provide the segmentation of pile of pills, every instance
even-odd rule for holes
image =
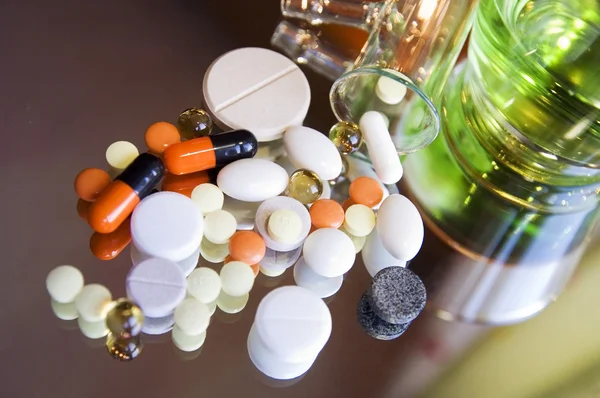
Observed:
[[[290,60],[265,49],[240,49],[224,55],[213,63],[204,79],[207,111],[190,107],[179,116],[176,125],[165,122],[153,123],[144,134],[147,151],[141,153],[132,144],[122,141],[110,145],[106,153],[109,172],[95,168],[84,169],[75,179],[78,213],[94,231],[90,239],[90,249],[97,258],[111,261],[129,247],[132,266],[124,285],[128,297],[114,300],[109,290],[98,284],[84,285],[83,275],[73,266],[59,266],[48,275],[47,286],[55,313],[62,319],[78,319],[82,332],[92,339],[106,336],[107,351],[117,360],[131,360],[142,351],[141,334],[171,333],[174,345],[182,351],[195,351],[204,344],[211,317],[217,308],[230,315],[244,310],[258,273],[275,278],[292,267],[296,285],[276,289],[261,300],[248,340],[248,354],[259,370],[273,378],[288,379],[299,376],[308,370],[331,335],[331,314],[322,299],[338,293],[359,252],[374,282],[359,304],[359,322],[372,337],[388,339],[399,336],[424,307],[425,291],[420,280],[403,266],[419,252],[423,238],[423,224],[416,208],[405,196],[389,193],[384,184],[394,184],[402,177],[401,165],[380,114],[367,111],[358,126],[341,122],[332,127],[329,137],[302,125],[307,107],[304,76]],[[364,141],[372,156],[375,175],[350,177],[349,168],[343,157],[358,150]],[[267,115],[256,115],[247,112],[267,112],[255,103],[290,86],[299,88],[301,97],[296,107],[274,105]],[[344,170],[349,181],[349,196],[341,205],[330,197],[330,181],[338,181]],[[274,161],[256,156],[267,141],[280,138],[285,154]],[[213,129],[213,116],[217,125],[235,129],[217,134]],[[223,75],[222,69],[245,65],[238,73]],[[198,267],[200,257],[213,266]],[[273,114],[281,111],[289,117],[276,119]]]

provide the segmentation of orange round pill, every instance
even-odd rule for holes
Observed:
[[[357,204],[361,204],[369,207],[373,207],[380,203],[383,198],[384,192],[380,185],[377,181],[369,177],[363,176],[358,178],[357,178],[350,184],[349,191],[350,198]]]
[[[338,228],[344,223],[344,211],[341,205],[330,199],[319,199],[313,203],[309,210],[312,225],[315,229],[322,228]]]
[[[86,168],[77,175],[74,182],[74,187],[78,197],[88,202],[94,202],[100,194],[110,183],[111,179],[108,173],[102,169],[94,168]]]
[[[351,199],[353,198],[348,197],[341,205],[344,212],[351,206],[355,204],[357,204]]]
[[[177,129],[173,124],[165,122],[158,122],[151,125],[147,130],[145,134],[145,142],[151,152],[160,156],[169,145],[180,142],[181,138]]]
[[[238,231],[230,238],[229,245],[230,257],[234,260],[243,262],[247,264],[257,264],[262,260],[266,252],[265,242],[261,236],[255,232],[251,231]]]
[[[256,264],[249,265],[254,273],[255,278],[258,275],[260,266],[259,265],[258,263]],[[232,255],[229,255],[225,258],[224,263],[225,264],[229,263],[227,262],[236,261],[230,256]]]

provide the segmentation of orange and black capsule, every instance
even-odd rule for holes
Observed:
[[[193,139],[170,145],[165,149],[163,154],[165,166],[169,173],[177,175],[183,175],[210,169],[223,167],[232,162],[241,159],[254,157],[258,149],[258,143],[256,138],[249,130],[235,130],[219,134]]]
[[[130,218],[128,218],[114,231],[107,234],[102,234],[95,231],[92,235],[89,243],[91,252],[100,260],[111,260],[115,258],[128,246],[131,241],[130,222]]]
[[[164,167],[160,158],[148,153],[143,153],[138,156],[109,186],[105,188],[95,202],[89,208],[88,223],[97,232],[106,234],[114,231],[129,217],[140,200],[149,195],[160,180],[164,174]]]
[[[201,171],[184,175],[177,175],[166,173],[161,186],[161,191],[168,191],[175,192],[191,197],[191,193],[196,186],[206,183],[215,183],[218,172],[221,169],[210,169],[212,170]]]

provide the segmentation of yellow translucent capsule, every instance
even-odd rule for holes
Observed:
[[[290,177],[286,193],[286,195],[295,199],[304,204],[310,204],[319,199],[323,192],[323,183],[316,173],[305,169],[298,169]]]
[[[211,133],[213,124],[211,117],[206,111],[198,108],[189,108],[180,114],[176,125],[183,141],[195,138],[207,136]]]
[[[125,338],[139,335],[141,332],[144,320],[144,316],[140,308],[132,301],[126,298],[121,298],[113,302],[106,316],[106,324],[109,330],[113,335]]]
[[[344,122],[338,122],[329,130],[329,137],[341,154],[346,155],[350,154],[358,150],[361,146],[363,142],[363,138],[358,126],[352,123]]]
[[[106,347],[109,354],[112,358],[121,361],[129,361],[135,359],[142,352],[143,346],[139,335],[127,338],[117,336],[109,332],[106,342]]]

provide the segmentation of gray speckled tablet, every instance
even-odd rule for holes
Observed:
[[[255,231],[263,237],[266,247],[276,251],[287,252],[301,247],[304,241],[310,232],[311,224],[310,214],[304,205],[295,199],[283,196],[278,196],[266,200],[260,205],[256,213],[255,226]],[[272,213],[279,209],[287,209],[296,212],[302,221],[302,227],[300,235],[294,242],[288,243],[281,243],[276,241],[270,237],[267,228],[268,220]]]
[[[416,318],[423,309],[426,303],[426,290],[424,284],[416,274],[408,269],[401,267],[388,267],[380,271],[373,277],[369,294],[373,311],[381,318],[387,322],[395,324],[401,324],[409,322]]]
[[[371,307],[368,293],[366,293],[362,296],[358,306],[358,319],[359,323],[365,332],[372,337],[381,340],[391,340],[400,336],[408,329],[410,322],[403,324],[392,324],[383,320],[376,315]]]

